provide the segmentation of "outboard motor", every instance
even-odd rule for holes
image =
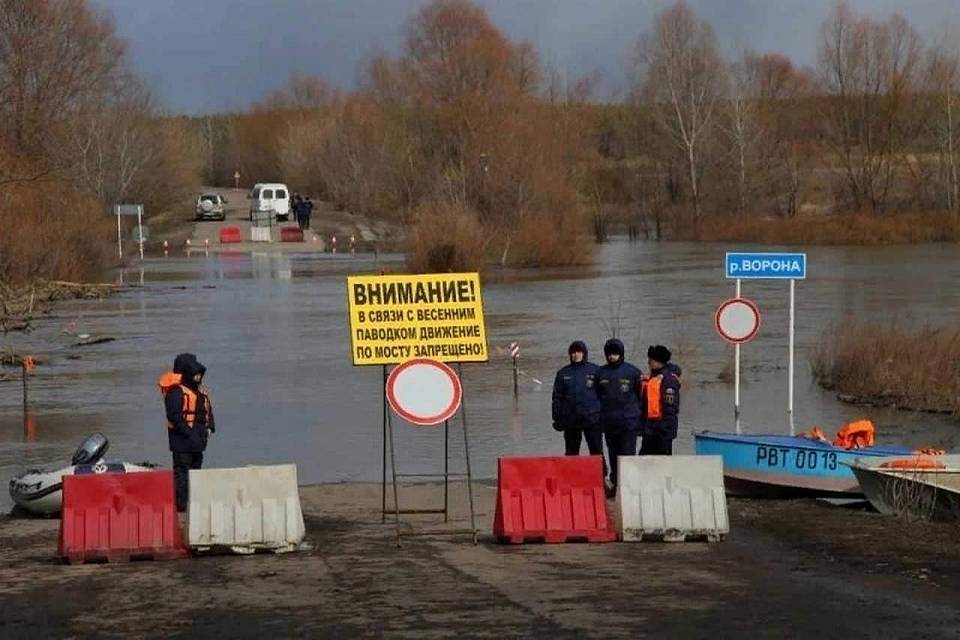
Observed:
[[[84,440],[80,445],[72,457],[71,464],[75,465],[88,464],[95,464],[104,456],[108,449],[109,443],[106,437],[101,433],[95,433]]]

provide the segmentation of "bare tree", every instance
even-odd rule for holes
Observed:
[[[737,212],[739,216],[745,213],[748,188],[748,167],[751,163],[756,144],[765,133],[760,111],[763,106],[760,90],[759,56],[750,51],[745,51],[737,62],[730,66],[730,94],[726,103],[725,116],[721,121],[721,128],[729,141],[737,175]]]
[[[69,155],[73,158],[75,181],[92,192],[107,205],[123,201],[131,192],[132,186],[141,179],[144,170],[157,150],[151,127],[152,109],[150,94],[140,82],[132,77],[117,87],[115,94],[106,102],[93,102],[78,110],[68,122],[68,128],[74,147]]]
[[[947,210],[955,215],[960,215],[960,179],[958,179],[958,163],[957,154],[960,147],[960,100],[957,95],[960,91],[960,56],[947,37],[943,44],[929,50],[925,73],[926,94],[932,105],[927,119],[928,127],[935,139],[938,151],[939,169],[939,177]]]
[[[0,117],[18,154],[43,155],[52,152],[54,125],[65,114],[87,100],[109,90],[121,65],[123,50],[122,42],[113,34],[113,25],[109,20],[91,11],[84,0],[0,0]]]
[[[857,208],[868,207],[875,213],[884,210],[893,180],[897,161],[911,135],[907,114],[921,56],[921,40],[908,22],[898,13],[882,24],[853,14],[842,0],[837,5],[833,16],[822,25],[819,61],[821,78],[830,96],[825,121],[828,125],[828,137],[841,156],[851,203]]]
[[[762,133],[754,147],[761,181],[774,209],[782,215],[793,216],[799,212],[801,192],[806,185],[816,160],[824,155],[817,140],[817,131],[810,104],[815,84],[811,71],[796,70],[788,58],[779,54],[766,54],[754,59],[757,102],[756,113]]]
[[[701,177],[704,167],[704,153],[713,125],[718,103],[723,98],[726,82],[725,66],[718,52],[713,31],[709,24],[698,21],[693,12],[681,1],[658,15],[652,31],[641,36],[637,43],[633,62],[636,73],[635,89],[653,111],[658,121],[684,155],[693,207],[695,225],[699,221],[702,211]]]

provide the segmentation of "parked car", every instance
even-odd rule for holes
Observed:
[[[195,220],[202,220],[209,219],[222,221],[226,219],[226,209],[227,199],[220,195],[215,193],[204,193],[198,196],[195,209]]]
[[[250,203],[250,219],[253,220],[255,211],[273,210],[278,221],[285,221],[289,218],[290,210],[289,191],[286,185],[281,183],[259,183],[254,186],[249,195]]]

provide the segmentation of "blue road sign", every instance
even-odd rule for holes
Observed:
[[[806,253],[726,253],[726,278],[731,279],[806,279]]]

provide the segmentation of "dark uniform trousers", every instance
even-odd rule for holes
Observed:
[[[659,434],[648,434],[643,436],[640,449],[639,455],[672,455],[672,449],[673,439]]]
[[[603,437],[602,432],[598,429],[568,428],[564,430],[565,450],[566,455],[571,456],[579,455],[582,440],[586,440],[588,450],[591,455],[602,455],[603,451]]]
[[[610,479],[611,483],[616,486],[618,482],[618,456],[634,456],[637,452],[637,438],[638,434],[636,430],[627,430],[615,432],[605,432],[605,436],[611,468]]]
[[[188,486],[188,473],[190,469],[200,469],[202,465],[204,453],[200,452],[173,452],[174,481],[177,507],[178,511],[186,511],[188,502],[189,491]]]
[[[574,456],[579,455],[582,440],[586,440],[588,452],[592,455],[600,455],[603,462],[603,472],[605,478],[607,473],[607,464],[603,457],[603,434],[601,430],[594,428],[589,429],[575,428],[564,429],[565,453],[568,456]]]

